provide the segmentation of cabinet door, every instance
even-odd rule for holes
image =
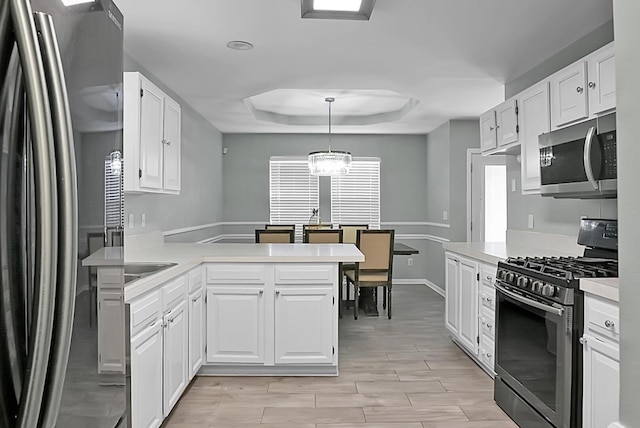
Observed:
[[[141,76],[141,86],[142,90],[140,110],[140,158],[139,162],[141,171],[140,178],[140,187],[160,190],[163,186],[163,165],[162,142],[163,136],[164,94],[154,85]]]
[[[275,364],[305,363],[332,363],[334,346],[333,333],[333,288],[296,288],[282,287],[275,290]]]
[[[513,99],[500,104],[496,109],[496,138],[498,147],[502,147],[512,143],[516,143],[519,139],[518,114],[517,100]]]
[[[122,298],[122,291],[114,290],[100,290],[98,298],[98,354],[99,358],[98,373],[125,373],[125,323],[124,304]]]
[[[240,363],[251,363],[264,364],[265,359],[264,352],[265,345],[264,294],[264,286],[256,287],[246,287],[235,286],[231,287],[211,287],[207,289],[207,362]]]
[[[583,415],[583,428],[595,428],[606,427],[619,420],[619,387],[620,381],[619,348],[585,334],[586,342],[583,349],[584,366]]]
[[[549,83],[545,81],[528,89],[519,96],[520,101],[519,114],[521,138],[521,168],[522,190],[523,194],[539,193],[540,187],[540,161],[538,136],[543,133],[548,133],[550,129],[549,96]]]
[[[460,285],[459,306],[460,316],[459,339],[462,344],[466,347],[475,355],[477,355],[478,347],[478,266],[477,262],[460,258],[460,272],[459,281]]]
[[[203,293],[201,289],[189,296],[189,379],[190,380],[194,377],[202,365],[204,360],[204,310]]]
[[[457,336],[459,332],[459,319],[458,302],[460,290],[459,289],[459,260],[455,257],[447,253],[446,258],[446,282],[445,321],[447,329],[455,336]]]
[[[164,414],[166,417],[179,399],[187,384],[188,374],[188,322],[186,310],[188,306],[184,300],[164,316],[164,322],[165,329],[164,334],[164,400],[163,404]]]
[[[180,191],[181,183],[181,109],[179,104],[165,96],[164,107],[163,138],[164,174],[164,178],[163,185],[165,190]]]
[[[614,45],[611,44],[599,50],[589,57],[588,66],[588,70],[589,106],[590,114],[594,116],[598,114],[616,108],[616,102],[615,56]]]
[[[131,405],[132,427],[150,428],[159,427],[163,420],[163,333],[162,321],[158,320],[153,325],[136,336],[131,341]]]
[[[485,151],[497,148],[496,137],[496,116],[495,111],[493,109],[485,113],[480,116],[481,145],[481,150]]]
[[[588,117],[587,90],[587,83],[586,79],[587,71],[587,64],[584,60],[564,69],[552,76],[550,81],[551,87],[551,115],[553,129],[558,128],[571,122],[586,118]]]

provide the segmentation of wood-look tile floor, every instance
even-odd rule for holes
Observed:
[[[183,396],[164,426],[170,428],[374,428],[518,428],[493,401],[493,381],[452,342],[444,326],[444,299],[424,285],[400,285],[393,288],[393,319],[389,320],[381,309],[379,317],[367,317],[362,314],[354,321],[351,310],[345,312],[339,328],[339,377],[197,377]]]

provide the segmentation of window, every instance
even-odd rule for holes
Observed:
[[[354,224],[368,224],[371,229],[380,229],[380,158],[360,158],[353,160],[349,174],[331,177],[331,223]]]
[[[271,157],[269,165],[270,177],[270,224],[296,224],[296,241],[302,241],[302,224],[308,223],[312,208],[319,208],[319,202],[318,177],[309,173],[308,161],[307,157]]]

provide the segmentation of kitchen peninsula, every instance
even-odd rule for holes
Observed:
[[[125,247],[125,266],[115,266],[105,251],[99,251],[83,261],[84,265],[98,266],[99,276],[103,269],[118,269],[124,284],[125,269],[132,265],[170,263],[174,265],[135,280],[124,285],[122,295],[127,314],[126,343],[130,345],[131,405],[134,426],[148,426],[163,419],[171,410],[195,374],[333,376],[338,375],[338,269],[340,262],[359,262],[364,260],[363,254],[352,244],[163,244],[160,236],[127,239]]]

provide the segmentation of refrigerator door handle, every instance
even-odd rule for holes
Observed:
[[[54,308],[56,293],[57,261],[57,193],[55,185],[56,179],[54,157],[51,112],[41,56],[31,6],[29,0],[8,0],[15,36],[22,66],[28,111],[34,164],[34,175],[37,225],[36,230],[36,270],[34,296],[34,311],[29,333],[29,351],[16,428],[24,428],[38,426],[45,388],[54,319]]]
[[[35,13],[35,22],[40,38],[45,74],[51,102],[57,176],[59,232],[58,237],[58,263],[54,327],[46,389],[42,406],[40,423],[44,426],[54,426],[57,418],[64,382],[70,348],[73,325],[76,288],[77,250],[77,186],[75,154],[72,123],[69,102],[60,53],[53,21],[50,15],[42,13]]]

